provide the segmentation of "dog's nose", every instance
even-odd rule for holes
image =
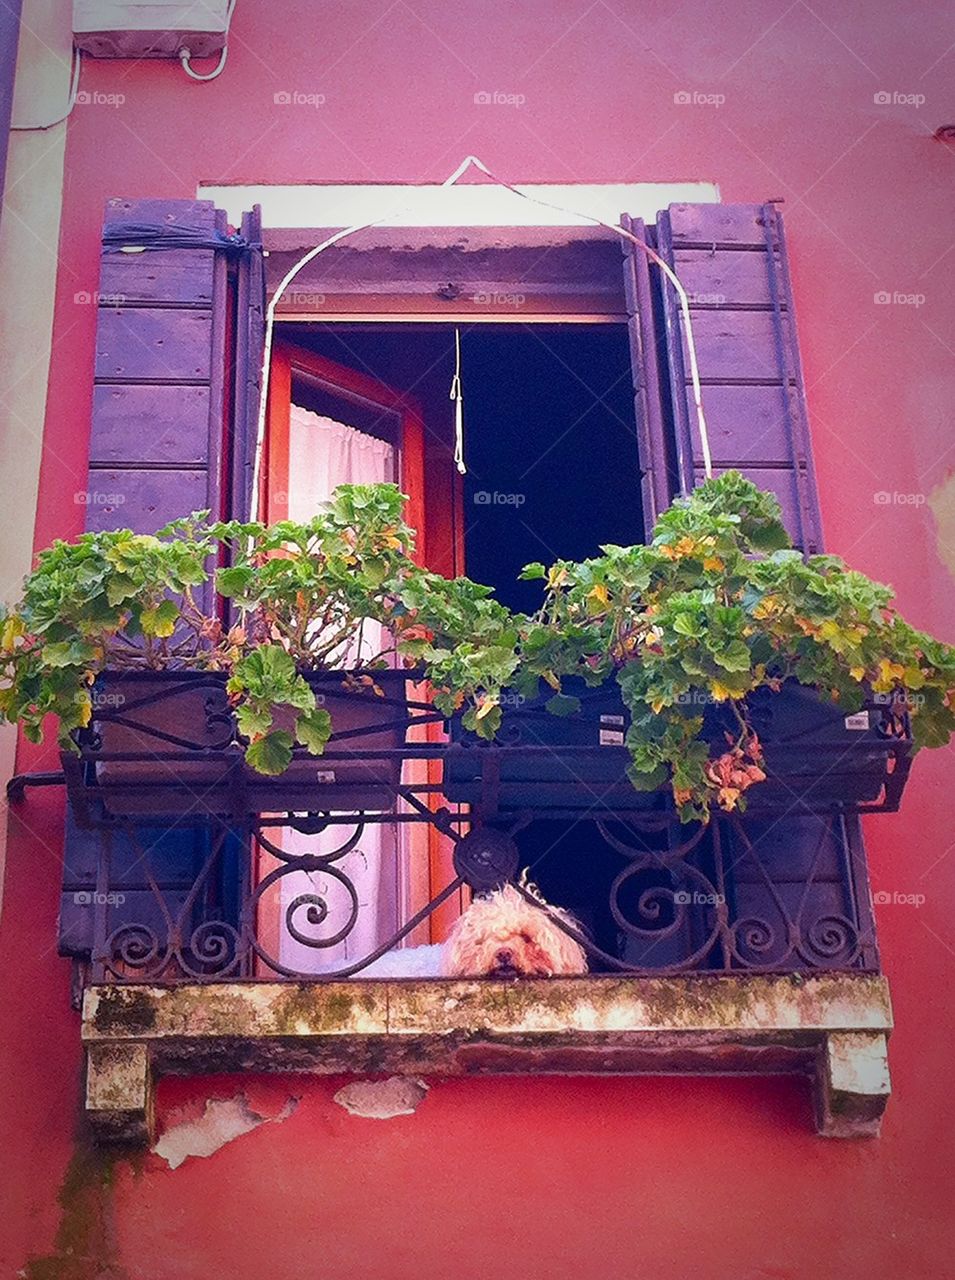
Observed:
[[[512,965],[514,960],[514,956],[512,951],[507,949],[501,949],[496,953],[495,962],[500,967],[508,967]]]

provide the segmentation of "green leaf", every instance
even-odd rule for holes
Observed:
[[[537,580],[546,578],[546,570],[544,565],[539,562],[534,562],[524,566],[518,576],[519,580]]]
[[[661,764],[648,771],[641,770],[633,763],[627,770],[629,779],[636,790],[643,791],[651,791],[656,790],[665,784],[669,777],[669,771],[666,765]]]
[[[91,644],[81,640],[74,639],[45,645],[41,652],[41,660],[48,666],[52,668],[61,668],[71,666],[84,666],[91,662],[95,655],[95,649]]]
[[[545,708],[550,714],[561,718],[570,716],[579,712],[581,708],[581,701],[579,697],[557,693],[546,701]]]
[[[138,589],[137,584],[128,576],[120,574],[113,574],[107,584],[107,599],[110,606],[115,606],[134,596]]]
[[[291,734],[284,730],[275,730],[252,742],[246,749],[245,758],[250,767],[259,773],[269,776],[276,776],[285,772],[292,760],[293,739]]]
[[[489,710],[482,709],[482,713],[479,718],[477,707],[471,707],[462,718],[462,725],[483,739],[492,740],[496,735],[502,722],[502,708],[498,705],[492,705]]]
[[[144,633],[159,638],[167,638],[173,635],[180,616],[180,607],[174,600],[165,600],[155,608],[142,610],[140,617],[140,622]]]
[[[380,586],[388,576],[389,568],[387,561],[381,558],[373,557],[365,560],[362,566],[361,575],[362,579],[374,588]]]
[[[661,752],[659,747],[651,742],[641,741],[638,733],[632,736],[628,733],[627,744],[631,752],[633,769],[639,773],[644,775],[652,773],[658,769],[661,763]]]
[[[744,672],[749,670],[751,665],[751,656],[748,645],[741,639],[731,641],[720,650],[714,653],[714,661],[725,670],[732,672]]]
[[[236,709],[236,721],[239,732],[245,737],[256,738],[266,734],[271,727],[273,722],[272,708],[243,701]]]
[[[763,521],[743,520],[741,530],[754,549],[765,552],[773,552],[790,548],[791,544],[791,538],[780,520],[768,519]]]
[[[500,705],[494,705],[487,714],[476,720],[475,727],[478,736],[486,740],[493,740],[501,726],[503,713]]]
[[[322,755],[332,732],[332,723],[330,714],[324,708],[318,708],[302,714],[297,719],[295,732],[297,740],[308,749],[312,755]]]
[[[197,560],[186,559],[181,561],[178,566],[178,581],[185,585],[195,586],[203,584],[207,579],[207,573],[201,562]]]
[[[699,637],[703,631],[702,620],[687,612],[681,612],[675,615],[672,622],[673,630],[680,634],[690,637]]]
[[[313,693],[296,669],[294,660],[282,646],[267,644],[254,649],[237,663],[227,686],[230,692],[248,692],[252,697],[274,703],[287,704],[307,711],[315,706]]]
[[[216,577],[216,588],[220,595],[230,598],[244,594],[254,581],[256,576],[254,570],[249,566],[241,565],[218,570]]]

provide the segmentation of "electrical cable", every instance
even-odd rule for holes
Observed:
[[[236,0],[230,0],[225,19],[225,35],[226,39],[217,66],[209,73],[199,73],[193,70],[190,64],[191,52],[187,47],[181,48],[178,54],[183,71],[193,80],[199,82],[207,82],[215,79],[221,74],[226,64],[228,53],[228,35],[232,17],[235,8]]]
[[[455,327],[455,369],[451,384],[449,398],[455,402],[455,431],[454,460],[456,468],[459,474],[464,475],[468,473],[464,460],[463,398],[461,375],[461,352],[460,329]]]
[[[81,63],[81,55],[80,50],[73,46],[73,61],[69,94],[67,106],[65,112],[55,119],[47,123],[23,125],[19,124],[10,124],[10,131],[45,131],[65,121],[70,115],[73,110],[77,100]]]

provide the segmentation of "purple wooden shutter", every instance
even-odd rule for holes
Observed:
[[[106,207],[98,309],[86,524],[92,530],[129,527],[138,532],[153,532],[172,519],[208,508],[215,518],[231,515],[233,501],[245,515],[245,477],[251,470],[250,433],[255,431],[263,306],[261,236],[256,213],[245,216],[239,236],[228,235],[225,214],[207,201],[110,199]],[[96,909],[90,885],[107,837],[101,829],[82,830],[71,821],[67,828],[59,945],[65,954],[89,955]],[[139,842],[153,849],[153,870],[172,911],[192,882],[204,842],[193,832],[142,828]],[[113,865],[121,867],[123,901],[109,904],[111,930],[127,920],[141,920],[146,885],[143,868],[130,867],[129,837],[113,833]]]
[[[666,509],[672,496],[672,450],[669,445],[664,419],[661,375],[648,256],[631,242],[623,239],[625,290],[639,457],[642,480],[642,504],[646,537],[650,538],[658,516]],[[648,241],[648,229],[642,221],[624,214],[620,224],[640,240]]]
[[[137,823],[134,834],[120,826],[83,829],[67,809],[63,882],[59,928],[59,953],[88,958],[93,950],[97,921],[101,917],[100,937],[105,938],[125,923],[148,927],[162,939],[166,931],[162,908],[149,882],[150,871],[154,878],[170,916],[177,920],[211,848],[212,832],[200,827],[168,828]],[[216,873],[206,890],[222,902],[221,859],[216,863]]]
[[[763,488],[777,493],[793,542],[808,554],[824,550],[782,217],[774,205],[675,205],[658,215],[655,248],[676,273],[688,294],[714,471],[736,467]],[[804,949],[817,964],[825,962],[824,946],[830,946],[833,966],[878,967],[866,860],[859,816],[851,813],[827,820],[808,815],[800,805],[768,822],[743,819],[752,851],[731,841],[728,860],[732,915],[738,921],[767,925],[784,953],[787,912],[798,924]],[[678,490],[688,491],[705,477],[682,318],[677,293],[655,268],[650,278],[659,279],[665,340],[661,379],[673,424],[670,439]],[[754,953],[741,963],[758,967],[760,956]],[[771,965],[773,956],[767,952],[762,961]]]
[[[732,823],[721,823],[717,836],[722,846],[728,914],[736,952],[729,963],[732,968],[841,969],[878,970],[878,954],[861,823],[856,814],[809,815],[798,805],[790,813],[767,819],[744,817],[738,830]]]
[[[204,508],[220,513],[220,460],[223,436],[227,323],[227,254],[210,247],[181,247],[136,251],[136,230],[160,227],[166,235],[191,232],[211,243],[226,230],[224,217],[209,201],[112,199],[107,204],[104,233],[127,243],[104,245],[100,285],[90,453],[90,494],[87,529],[130,527],[137,532],[153,532],[169,520]]]
[[[657,216],[658,250],[690,295],[690,309],[714,468],[717,472],[734,466],[762,487],[777,493],[794,543],[809,554],[822,548],[821,522],[811,452],[804,385],[798,349],[782,218],[773,204],[675,204]],[[703,478],[703,464],[678,297],[670,282],[663,280],[662,293],[678,478],[681,491],[688,491]]]

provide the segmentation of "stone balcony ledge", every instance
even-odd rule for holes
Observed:
[[[83,1003],[83,1037],[87,1054],[87,1114],[98,1133],[111,1140],[146,1141],[152,1136],[154,1080],[161,1074],[250,1071],[447,1076],[474,1074],[801,1074],[811,1081],[818,1132],[829,1137],[876,1136],[890,1090],[885,1047],[893,1023],[887,981],[875,974],[830,973],[808,977],[781,975],[614,977],[518,980],[405,980],[296,983],[262,981],[154,986],[123,983],[89,986]]]

